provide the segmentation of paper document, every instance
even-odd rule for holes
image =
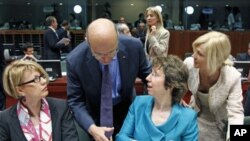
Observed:
[[[61,40],[56,43],[59,44],[69,44],[70,40],[71,39],[66,38],[62,38]]]

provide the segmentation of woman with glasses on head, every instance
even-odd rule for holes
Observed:
[[[26,60],[26,61],[19,60],[14,62],[7,66],[4,72],[3,79],[5,92],[10,96],[14,98],[18,99],[17,104],[1,112],[0,113],[0,140],[3,141],[53,141],[70,141],[78,141],[78,137],[77,133],[72,116],[71,112],[69,110],[65,101],[53,98],[45,98],[48,94],[47,83],[48,85],[48,75],[40,65],[35,62]]]

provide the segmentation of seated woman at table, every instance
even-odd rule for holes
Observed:
[[[71,112],[69,110],[65,101],[53,98],[45,98],[48,94],[47,83],[48,85],[48,75],[40,65],[35,62],[26,60],[27,61],[17,60],[7,66],[4,72],[3,79],[5,92],[10,96],[19,100],[17,103],[11,107],[1,112],[0,113],[0,140],[3,141],[25,141],[23,140],[32,141],[72,141],[78,141],[78,135],[74,123]]]
[[[187,91],[188,71],[186,67],[181,60],[177,57],[172,55],[168,55],[167,57],[155,57],[152,62],[153,67],[152,72],[147,78],[148,84],[148,88],[147,88],[149,95],[145,96],[137,96],[134,101],[130,107],[128,114],[119,133],[116,137],[116,141],[134,140],[143,141],[165,141],[169,140],[180,141],[198,141],[198,130],[197,115],[195,111],[190,108],[185,107],[179,104],[182,98]]]

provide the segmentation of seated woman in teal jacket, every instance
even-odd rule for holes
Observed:
[[[128,114],[119,133],[116,137],[116,141],[132,140],[145,141],[167,141],[171,140],[176,141],[198,141],[198,134],[197,113],[190,108],[184,107],[179,104],[182,98],[187,91],[188,71],[186,67],[181,60],[177,57],[172,55],[168,55],[167,57],[157,57],[153,59],[152,63],[153,67],[152,72],[147,78],[148,84],[148,88],[147,88],[149,95],[147,96],[137,96],[134,101],[130,107]]]

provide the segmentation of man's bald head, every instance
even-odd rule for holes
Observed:
[[[87,29],[87,39],[90,45],[91,50],[93,54],[98,60],[104,64],[107,64],[112,60],[113,56],[106,54],[113,53],[117,48],[118,38],[118,34],[116,30],[115,25],[112,21],[111,21],[107,19],[101,18],[96,20],[91,23],[90,24]],[[97,55],[95,54],[100,54],[102,55]]]
[[[105,39],[109,37],[117,38],[118,35],[117,34],[116,28],[114,23],[108,19],[104,18],[100,18],[100,19],[95,20],[89,24],[88,28],[87,29],[87,38],[89,42],[92,38],[97,37],[103,39]]]

